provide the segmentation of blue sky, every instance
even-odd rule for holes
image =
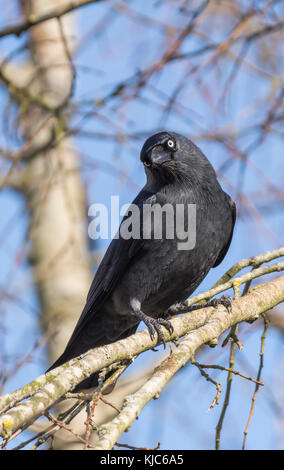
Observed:
[[[211,69],[204,68],[202,82],[213,95],[213,102],[204,100],[197,89],[195,80],[191,79],[181,98],[186,107],[181,118],[174,112],[165,120],[161,112],[148,104],[147,99],[162,104],[165,100],[150,88],[142,93],[144,100],[134,101],[125,107],[120,120],[116,102],[107,107],[105,115],[113,121],[113,126],[125,132],[140,132],[151,133],[158,128],[164,127],[193,137],[209,129],[233,128],[245,129],[262,117],[265,110],[261,100],[271,85],[270,81],[248,70],[243,70],[236,78],[233,91],[224,101],[224,113],[217,112],[217,104],[222,95],[222,89],[231,70],[230,66],[222,63],[219,87],[210,87],[216,77]],[[133,445],[153,447],[160,441],[162,449],[209,449],[214,448],[214,431],[221,409],[221,405],[207,412],[216,390],[189,364],[172,381],[157,400],[148,404],[128,433],[121,436],[119,441]],[[163,37],[158,31],[121,18],[118,14],[107,30],[91,40],[74,59],[77,70],[75,99],[87,102],[85,110],[91,109],[92,103],[102,97],[118,83],[151,64],[164,48]],[[24,200],[12,191],[4,189],[0,196],[0,279],[2,288],[8,285],[10,293],[16,286],[18,303],[1,298],[1,308],[5,330],[0,336],[5,354],[3,362],[16,355],[20,358],[28,352],[41,332],[38,322],[39,306],[28,263],[24,259],[20,268],[14,269],[13,262],[26,236],[28,221]],[[111,195],[119,195],[121,204],[130,203],[145,182],[144,170],[139,160],[139,152],[144,139],[123,144],[78,136],[74,142],[81,155],[88,156],[92,165],[83,165],[82,174],[87,186],[88,205],[97,202],[109,205]],[[279,436],[279,413],[275,405],[280,406],[279,379],[284,373],[283,337],[271,328],[267,338],[263,379],[267,387],[260,390],[247,444],[247,449],[266,449],[283,448],[284,442]],[[269,211],[264,214],[264,228],[241,210],[231,247],[223,263],[210,272],[196,292],[208,289],[230,266],[240,259],[279,247],[283,241],[284,211]],[[251,155],[251,165],[245,175],[242,188],[246,195],[252,195],[263,187],[267,177],[277,186],[283,187],[283,137],[272,134]],[[235,376],[230,406],[224,425],[222,448],[239,450],[255,385]],[[245,325],[240,326],[240,336],[245,348],[237,354],[237,369],[249,371],[255,377],[258,369],[261,328]],[[32,362],[24,366],[7,383],[6,391],[20,387],[43,372],[46,367],[45,351],[41,347]],[[108,6],[104,1],[76,12],[77,29],[76,36],[83,37],[106,13]],[[152,85],[168,95],[174,90],[184,72],[186,64],[174,62],[151,81]],[[171,4],[156,6],[151,2],[139,3],[134,4],[136,10],[165,22],[184,24],[182,16]],[[197,143],[218,171],[229,155],[219,143],[204,141]],[[235,198],[238,193],[241,163],[236,160],[220,178],[223,188]],[[216,363],[224,365],[228,364],[228,348],[217,347],[213,350],[206,348],[200,355],[200,362]],[[5,55],[27,39],[27,34],[18,39],[10,37],[0,41],[0,52]],[[82,126],[85,131],[112,131],[112,125],[108,130],[105,124],[95,119],[87,119]],[[157,353],[149,352],[136,360],[136,367],[143,367],[164,353],[162,349]],[[0,145],[5,147],[8,143],[16,147],[22,143],[8,137],[4,126],[0,124]],[[0,123],[5,115],[6,92],[0,87]],[[252,133],[243,138],[240,145],[244,151],[258,135]],[[190,37],[182,47],[186,51],[198,46],[200,40]],[[221,404],[224,398],[226,374],[212,373],[222,384]],[[104,251],[110,241],[102,240],[95,246]],[[18,15],[10,6],[8,20],[12,22]],[[71,124],[76,126],[82,117],[74,115]],[[253,48],[247,58],[253,60],[254,52]],[[261,173],[252,169],[254,164],[261,169]],[[6,23],[3,16],[1,27]],[[249,112],[250,105],[255,108]]]

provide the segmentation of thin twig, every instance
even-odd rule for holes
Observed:
[[[214,365],[203,364],[195,362],[195,366],[196,365],[201,368],[210,369],[214,369],[229,372],[233,373],[233,374],[243,378],[245,379],[261,386],[264,386],[264,382],[260,381],[257,380],[243,374],[236,370],[231,368],[213,364]]]
[[[73,429],[67,426],[65,422],[61,421],[57,418],[53,416],[50,412],[46,412],[45,414],[48,419],[52,422],[57,425],[61,428],[69,432],[80,441],[84,443],[87,447],[93,447],[92,445],[88,443],[85,439],[80,436],[80,435],[73,431]]]
[[[226,412],[229,405],[230,396],[231,392],[232,380],[233,374],[232,370],[234,366],[235,361],[235,357],[236,343],[232,341],[230,351],[229,367],[230,371],[228,374],[226,390],[224,402],[220,416],[220,417],[217,424],[216,431],[216,439],[215,443],[216,447],[216,451],[220,449],[220,444],[221,432]],[[237,324],[236,326],[236,331],[237,329]]]
[[[259,368],[258,371],[257,378],[257,382],[261,381],[260,380],[261,374],[263,367],[263,361],[264,349],[265,341],[269,325],[269,321],[265,314],[263,315],[264,323],[264,328],[263,333],[261,337],[260,356]],[[253,415],[255,407],[256,398],[258,393],[259,387],[259,383],[257,383],[255,387],[255,390],[252,398],[252,402],[248,420],[244,433],[244,436],[242,448],[244,451],[246,444],[247,436],[249,428]]]
[[[133,450],[156,450],[160,449],[160,442],[158,442],[157,446],[153,448],[141,447],[133,446],[126,444],[121,444],[117,442],[115,445],[115,446],[120,447],[122,447]]]
[[[205,377],[207,381],[209,381],[215,385],[217,391],[216,395],[209,408],[210,411],[215,405],[215,404],[219,404],[219,400],[221,393],[221,383],[218,382],[213,379],[203,370],[203,366],[199,364],[199,363],[195,361],[194,357],[192,357],[191,361],[193,365],[195,365],[199,370],[202,376]]]

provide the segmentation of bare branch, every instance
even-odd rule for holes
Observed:
[[[41,15],[37,17],[35,14],[31,14],[25,21],[20,23],[8,26],[0,30],[0,38],[10,35],[14,35],[18,36],[32,27],[49,20],[55,18],[59,18],[68,13],[74,10],[93,3],[98,3],[104,0],[71,0],[68,4],[60,6],[54,9],[47,13]]]
[[[138,393],[136,405],[133,409],[133,403],[123,406],[118,428],[122,431],[126,429],[125,415],[130,412],[131,420],[127,422],[129,426],[138,413],[150,399],[157,395],[174,374],[187,362],[201,345],[216,339],[231,326],[242,321],[250,321],[255,319],[264,312],[274,307],[284,300],[284,276],[259,287],[243,297],[232,302],[232,313],[229,315],[226,309],[222,306],[216,309],[206,308],[199,310],[198,315],[194,319],[192,313],[185,314],[172,320],[174,331],[172,335],[166,332],[165,337],[167,341],[186,335],[177,352],[166,359],[149,380],[142,388],[143,393]],[[157,344],[157,340],[151,341],[148,332],[144,330],[125,339],[109,345],[91,350],[78,360],[73,360],[50,373],[46,374],[46,384],[41,386],[44,382],[43,376],[33,383],[26,387],[31,395],[33,387],[37,390],[30,399],[12,409],[0,418],[0,434],[6,438],[25,428],[33,422],[56,402],[59,398],[72,389],[85,378],[95,372],[102,369],[115,362],[131,358]],[[7,406],[8,396],[1,398],[1,406]],[[24,395],[18,392],[18,396],[22,399]],[[101,442],[102,448],[107,444]],[[253,273],[247,273],[243,278]],[[135,407],[135,416],[132,412]],[[125,425],[120,428],[123,421]],[[112,446],[115,444],[111,438]]]
[[[199,347],[209,341],[219,337],[228,327],[239,322],[240,318],[247,320],[251,314],[269,309],[270,302],[276,293],[282,291],[281,296],[284,301],[284,276],[276,280],[243,297],[238,299],[233,302],[233,312],[229,317],[223,309],[218,308],[216,312],[211,316],[210,321],[206,323],[201,327],[189,333],[180,344],[176,351],[165,359],[148,380],[136,393],[125,398],[122,408],[121,413],[110,422],[101,426],[97,431],[98,441],[95,447],[97,450],[112,449],[119,436],[130,426],[147,403],[153,398],[157,397],[174,374],[189,361],[192,356]],[[263,289],[261,293],[259,289]]]

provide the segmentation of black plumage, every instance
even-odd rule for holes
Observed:
[[[147,182],[133,202],[140,208],[141,235],[145,221],[142,216],[143,205],[148,204],[171,204],[175,213],[177,204],[196,204],[196,244],[192,250],[179,250],[177,237],[166,239],[164,231],[162,239],[125,239],[121,236],[111,242],[93,280],[84,309],[64,352],[49,370],[54,368],[94,347],[101,346],[125,338],[135,332],[141,319],[147,326],[152,337],[156,332],[160,340],[163,340],[162,326],[172,330],[170,322],[165,319],[165,313],[178,310],[175,306],[186,300],[200,284],[211,268],[219,265],[226,254],[231,242],[236,215],[235,205],[231,198],[223,191],[217,180],[216,174],[212,166],[199,148],[188,139],[173,132],[160,132],[150,137],[143,146],[140,157],[145,167]],[[97,382],[97,373],[79,385],[77,389],[93,387]],[[186,229],[188,224],[186,210],[184,220]]]

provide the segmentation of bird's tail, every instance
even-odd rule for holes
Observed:
[[[110,322],[112,330],[106,329],[106,316],[102,315],[99,315],[95,323],[95,328],[90,325],[85,326],[74,340],[68,343],[66,348],[62,355],[58,358],[46,372],[48,372],[60,366],[74,358],[82,354],[86,353],[89,349],[109,344],[127,337],[135,333],[135,332],[139,324],[132,325],[131,327],[122,329],[123,326],[118,321]],[[77,385],[73,392],[77,392],[83,390],[92,388],[98,386],[99,371],[98,371]],[[108,378],[114,371],[105,376]],[[110,393],[112,390],[108,389],[106,393]]]

